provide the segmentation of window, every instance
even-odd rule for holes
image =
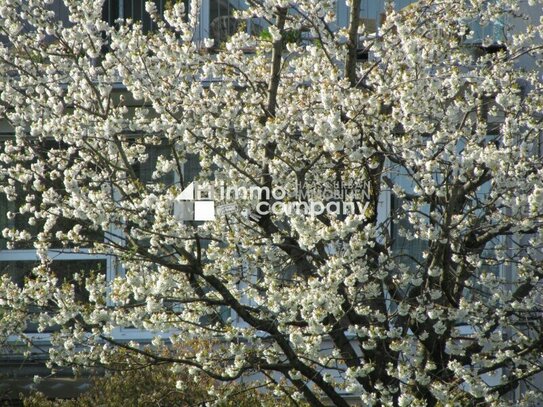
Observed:
[[[500,19],[484,25],[477,21],[472,21],[468,22],[471,33],[464,41],[467,44],[479,45],[480,44],[489,44],[485,47],[491,51],[496,45],[504,42],[506,38],[505,25],[505,19]]]
[[[62,286],[68,284],[73,286],[75,300],[78,302],[84,302],[88,301],[88,294],[82,285],[81,281],[76,281],[73,277],[77,274],[84,278],[89,277],[94,274],[107,274],[108,260],[105,258],[100,258],[96,256],[84,255],[57,255],[48,268],[58,279],[57,286]],[[34,268],[41,264],[37,259],[31,260],[32,254],[18,251],[13,251],[8,254],[0,255],[0,275],[8,274],[14,283],[21,287],[24,285],[26,279],[30,277]],[[25,332],[30,333],[37,332],[38,324],[32,321],[26,325]],[[58,327],[50,326],[44,332],[52,332],[58,330]],[[36,314],[44,310],[36,308]],[[20,258],[24,260],[17,260]]]
[[[250,21],[242,21],[234,16],[234,11],[245,9],[245,3],[241,0],[215,0],[209,2],[209,23],[210,21],[209,37],[215,40],[215,46],[218,47],[230,37],[240,30],[246,30],[252,33],[255,28],[253,23]]]
[[[421,225],[414,226],[410,223],[409,214],[403,207],[406,202],[404,199],[400,198],[392,191],[386,191],[390,196],[390,212],[391,216],[390,231],[392,242],[392,251],[398,262],[408,266],[412,272],[416,271],[419,265],[423,260],[423,253],[427,248],[427,242],[423,239],[411,236]],[[408,195],[414,193],[415,182],[404,167],[389,163],[389,170],[388,174],[393,184],[399,186]],[[419,209],[421,213],[427,214],[429,209],[426,205]]]
[[[41,229],[41,220],[35,220],[36,225],[31,225],[30,221],[34,208],[27,213],[20,214],[19,208],[26,204],[25,195],[33,192],[25,191],[26,186],[16,182],[14,186],[17,192],[21,194],[15,201],[11,200],[4,194],[0,194],[0,229],[26,230],[30,232],[29,240],[22,242],[13,242],[13,247],[8,247],[9,239],[2,237],[0,241],[0,275],[9,275],[12,281],[19,286],[22,287],[26,279],[32,277],[32,270],[40,263],[33,245],[37,234]],[[111,269],[111,257],[104,255],[92,255],[84,248],[89,245],[89,241],[103,240],[103,233],[85,235],[88,241],[83,241],[76,251],[75,245],[68,242],[54,241],[53,248],[49,250],[48,257],[52,260],[49,266],[49,271],[56,275],[58,279],[58,286],[65,284],[72,284],[76,301],[84,302],[88,300],[86,292],[81,284],[74,281],[74,277],[76,273],[83,277],[98,273],[107,276]],[[37,141],[27,148],[35,149],[37,155],[62,154],[67,160],[71,159],[61,144],[50,140],[42,142]],[[59,218],[52,232],[66,232],[72,229],[78,222],[70,219]],[[31,323],[26,326],[26,333],[36,332],[37,324]],[[51,185],[61,196],[64,190],[60,180],[58,184]],[[41,200],[39,192],[33,194],[37,197],[31,204],[38,208]],[[37,160],[33,162],[25,162],[20,164],[26,167],[31,165]],[[1,144],[9,142],[5,139]],[[51,327],[50,331],[56,328]]]
[[[366,0],[362,0],[361,3],[360,15],[361,19],[360,24],[364,26],[367,33],[373,33],[377,32],[377,30],[384,17],[384,1]]]
[[[402,263],[406,265],[413,271],[417,270],[418,265],[422,263],[423,259],[423,253],[427,248],[427,242],[421,239],[417,238],[412,239],[405,236],[405,232],[412,232],[413,228],[408,220],[408,216],[402,208],[403,200],[397,197],[392,194],[391,201],[391,209],[393,216],[399,215],[399,219],[393,220],[391,224],[391,235],[393,240],[392,245],[392,250],[399,263]]]
[[[245,0],[203,0],[201,4],[201,11],[199,23],[194,39],[211,38],[215,39],[215,47],[219,47],[231,36],[241,30],[257,35],[265,24],[259,19],[252,19],[242,20],[234,16],[235,11],[248,8]],[[103,7],[103,19],[113,26],[117,19],[130,19],[141,22],[144,33],[152,31],[156,26],[145,9],[145,0],[105,0]],[[162,14],[176,3],[182,2],[185,7],[185,12],[189,10],[190,0],[154,0],[158,13]]]
[[[158,179],[153,179],[153,174],[157,168],[157,164],[162,157],[168,159],[172,158],[171,145],[146,145],[146,152],[148,155],[146,162],[134,164],[134,169],[135,173],[141,182],[145,184],[150,184],[160,182],[167,186],[172,185],[175,181],[175,175],[173,171],[163,175]]]
[[[30,233],[30,240],[13,242],[13,247],[8,247],[8,240],[0,234],[0,250],[9,248],[18,249],[30,249],[34,247],[33,242],[45,221],[41,219],[32,219],[33,223],[30,222],[32,217],[31,213],[41,206],[41,195],[18,181],[15,181],[13,186],[16,192],[16,200],[11,200],[4,194],[0,194],[0,232],[6,228],[17,230],[24,229]],[[44,141],[34,141],[27,147],[32,150],[35,156],[34,160],[17,163],[27,169],[41,161],[44,172],[48,166],[42,164],[51,158],[60,158],[73,163],[74,155],[66,154],[66,147],[62,143],[51,140]],[[59,216],[50,234],[54,237],[57,231],[67,233],[78,223],[70,219]],[[49,187],[51,187],[61,196],[65,195],[64,185],[60,179],[53,181],[44,177],[41,181]],[[83,237],[89,241],[103,239],[103,234],[98,232],[94,234],[88,233]],[[75,247],[68,242],[58,241],[53,244],[57,247]],[[19,210],[24,206],[31,206],[30,210],[24,213]],[[2,149],[7,140],[0,141],[0,148]],[[34,196],[33,200],[26,199],[29,195]]]
[[[367,33],[375,33],[384,20],[385,16],[385,0],[361,0],[360,13],[361,20],[360,23],[364,25]],[[337,24],[341,27],[347,27],[349,19],[349,8],[346,3],[346,0],[339,0],[337,3]],[[417,0],[395,0],[394,5],[396,10],[400,10],[406,7]]]
[[[179,175],[176,167],[159,178],[153,176],[162,158],[172,159],[172,144],[163,139],[162,144],[145,144],[146,160],[133,165],[134,173],[144,185],[151,187],[152,184],[161,183],[166,188],[176,184],[180,189],[185,187],[196,179],[201,169],[197,155],[187,154],[181,169],[183,173]],[[216,306],[213,311],[201,317],[199,323],[203,326],[213,325],[229,318],[231,313],[229,308],[222,306]],[[124,327],[117,330],[115,334],[118,338],[143,339],[153,337],[153,333],[134,327]],[[185,306],[181,304],[174,298],[162,298],[165,312],[176,314],[183,312]],[[129,233],[133,228],[138,229],[138,224],[128,222],[122,230],[117,231],[116,235],[121,236],[125,233]],[[155,264],[142,262],[142,267],[146,267],[146,272],[153,273],[159,272],[159,267]],[[140,247],[150,246],[150,235],[137,240]],[[124,276],[126,272],[119,263],[115,275]],[[142,139],[132,139],[131,143],[143,143]],[[200,245],[204,248],[208,246],[208,241],[203,240]],[[208,290],[204,283],[200,281],[204,290]],[[142,304],[144,303],[134,300],[134,304]],[[196,224],[202,222],[189,221]]]
[[[111,25],[113,25],[118,18],[129,19],[141,22],[144,33],[154,30],[154,23],[145,9],[145,4],[147,0],[106,0],[103,5],[103,19]],[[164,11],[172,7],[175,3],[182,2],[184,3],[186,12],[188,10],[189,0],[154,0],[158,13],[162,15]]]

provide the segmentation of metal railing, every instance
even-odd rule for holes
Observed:
[[[149,14],[146,12],[145,7],[146,0],[105,0],[103,7],[102,18],[111,25],[114,25],[118,19],[131,19],[135,21],[141,22],[144,33],[154,30],[156,24],[152,20]],[[163,14],[166,9],[176,3],[182,1],[185,3],[185,7],[188,7],[188,0],[154,0],[158,13]]]

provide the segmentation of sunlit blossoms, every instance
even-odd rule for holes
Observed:
[[[119,347],[176,369],[182,364],[222,381],[259,381],[273,393],[285,392],[312,405],[348,406],[348,399],[367,405],[413,406],[494,405],[532,405],[543,398],[540,388],[543,365],[542,287],[543,263],[543,161],[541,153],[543,30],[540,20],[542,3],[505,0],[420,0],[402,8],[387,1],[378,28],[360,17],[361,0],[350,0],[348,8],[333,1],[252,1],[235,16],[236,29],[220,41],[200,36],[202,3],[173,1],[163,9],[150,2],[144,8],[153,21],[152,30],[133,20],[103,21],[101,1],[64,0],[67,19],[60,21],[51,0],[0,0],[0,115],[2,131],[0,166],[3,249],[0,254],[0,337],[5,347],[15,345],[30,356],[47,351],[49,366],[108,366]],[[338,190],[322,199],[327,210],[313,215],[290,211],[258,213],[258,204],[311,205],[311,191]],[[255,194],[179,198],[194,181],[198,185],[219,184],[233,191],[262,188]],[[31,252],[35,262],[29,268],[2,255]],[[213,220],[194,221],[198,206],[215,209]],[[330,203],[352,203],[353,212],[332,211]],[[181,349],[172,359],[162,356],[170,343]],[[33,348],[33,341],[45,338],[51,346]],[[261,192],[277,188],[285,192],[279,197]],[[339,12],[346,13],[347,27],[338,23]],[[75,264],[64,270],[61,262],[68,258]]]

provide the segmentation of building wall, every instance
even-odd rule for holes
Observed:
[[[12,376],[12,381],[3,381],[11,387],[25,389],[33,375],[44,371],[43,357],[39,356],[24,361],[15,349],[13,353],[0,356],[0,377]],[[240,0],[203,0],[198,37],[203,38],[218,34],[213,32],[214,23],[224,17],[228,17],[234,9],[242,9],[247,6]],[[152,22],[144,16],[143,0],[107,0],[104,7],[104,18],[113,24],[116,18],[132,16],[139,20],[143,17],[144,30],[152,30],[153,26]],[[0,252],[0,273],[22,274],[28,267],[29,263],[38,260],[33,249],[7,250],[3,246]],[[102,262],[105,268],[104,272],[111,278],[120,272],[115,260],[106,256],[99,257],[83,253],[74,253],[69,250],[65,250],[56,257],[56,261],[68,265],[80,261]],[[382,22],[385,0],[363,0],[361,13],[364,19],[364,24],[369,28],[374,27],[376,31]],[[57,381],[43,384],[42,390],[49,391],[55,388],[61,388],[61,394],[66,394],[68,388],[76,392],[85,389],[85,382],[75,382],[62,377]],[[474,22],[475,37],[472,41],[476,46],[485,36],[489,36],[495,41],[501,41],[500,25],[481,26]],[[150,340],[151,334],[137,330],[123,329],[116,332],[117,338],[127,340],[135,339]],[[346,26],[348,21],[348,9],[344,0],[337,0],[337,25],[341,27]],[[382,213],[388,213],[392,209],[397,207],[399,202],[394,200],[389,191],[384,190],[381,200]],[[65,24],[69,25],[68,12],[61,0],[55,0],[51,6],[58,16]],[[524,10],[529,11],[532,21],[538,21],[542,14],[542,10],[523,3]],[[14,132],[6,122],[0,122],[0,137],[10,137]],[[533,68],[533,61],[527,55],[519,60],[519,67]],[[511,23],[519,30],[524,29],[529,22],[518,18]],[[409,246],[397,250],[420,251],[422,247],[413,241]],[[407,6],[413,0],[402,0],[396,3],[399,8]],[[8,222],[4,213],[0,213],[0,224],[7,226]],[[41,338],[43,344],[47,344],[47,334],[36,334],[36,338]],[[536,385],[543,387],[543,374],[534,380]],[[159,8],[164,9],[165,1],[159,1]],[[0,204],[0,211],[7,209]],[[62,387],[54,387],[59,383],[63,383]],[[507,270],[506,273],[514,273],[514,270]],[[118,91],[123,93],[122,86]],[[194,167],[190,170],[194,174]],[[402,242],[398,239],[398,245]]]

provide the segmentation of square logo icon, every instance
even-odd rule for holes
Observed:
[[[209,221],[215,219],[215,205],[214,201],[194,201],[194,221]]]

